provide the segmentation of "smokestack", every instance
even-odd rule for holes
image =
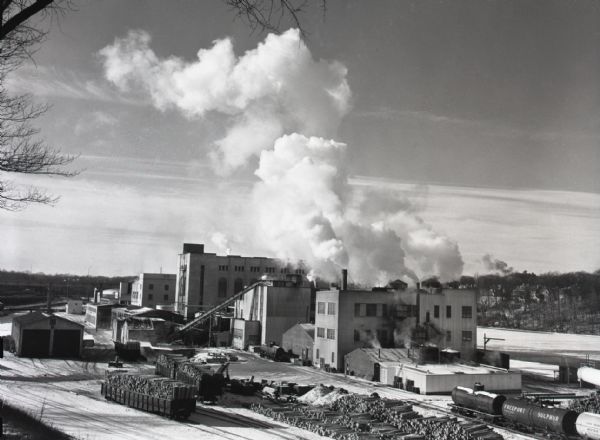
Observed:
[[[342,269],[342,281],[341,290],[343,291],[347,290],[347,286],[348,270],[346,269]]]
[[[417,281],[416,284],[416,289],[419,290],[420,290],[420,282]]]

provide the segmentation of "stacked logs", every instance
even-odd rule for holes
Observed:
[[[316,408],[312,406],[268,407],[255,403],[250,409],[274,419],[315,433],[322,436],[328,436],[335,439],[350,440],[384,439],[389,440],[403,439],[452,440],[503,439],[500,435],[495,433],[485,425],[465,422],[461,423],[454,418],[444,417],[422,417],[414,411],[411,404],[401,401],[385,400],[375,396],[367,397],[354,394],[348,394],[335,401],[327,408]]]
[[[107,375],[106,382],[110,387],[134,392],[154,397],[165,399],[174,399],[178,400],[195,399],[196,388],[182,382],[154,375],[138,375],[123,373],[112,373]]]

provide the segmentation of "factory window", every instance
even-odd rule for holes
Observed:
[[[472,331],[462,331],[462,341],[465,342],[471,342],[472,340]]]
[[[227,279],[225,278],[220,278],[218,282],[218,297],[222,298],[227,296]]]
[[[317,307],[317,313],[320,314],[325,314],[325,302],[318,302]]]
[[[168,301],[169,299],[169,295],[167,294],[166,293],[163,297],[165,301]]]
[[[472,318],[472,307],[470,306],[463,306],[462,309],[462,318]]]
[[[243,272],[245,271],[245,267],[243,266],[234,266],[234,271],[239,272]]]
[[[153,294],[148,294],[148,300],[153,300]]]
[[[446,341],[449,341],[447,342],[451,341],[451,331],[446,331]]]
[[[450,305],[447,305],[446,308],[446,318],[451,318],[452,314],[451,311],[452,309]]]
[[[336,304],[334,303],[329,302],[328,304],[327,302],[327,314],[330,315],[335,315],[336,313]]]
[[[227,265],[219,265],[219,271],[227,271],[229,270],[229,266]]]
[[[426,313],[425,321],[426,323],[430,322],[430,313],[428,310]]]
[[[237,278],[234,283],[234,293],[237,293],[242,291],[244,287],[243,283],[244,284],[242,279],[241,278]]]
[[[383,317],[387,317],[388,315],[388,311],[387,304],[382,304],[382,315]]]
[[[260,267],[256,266],[254,266],[250,268],[250,271],[256,273],[260,272]]]
[[[354,308],[354,316],[359,317],[361,313],[361,304],[359,303],[355,303]]]
[[[435,305],[434,308],[434,318],[439,318],[440,313],[440,309],[439,305]]]
[[[317,337],[324,338],[325,336],[325,329],[320,327],[317,327]],[[318,353],[317,356],[318,358]]]
[[[354,342],[359,342],[360,340],[360,333],[359,331],[355,329],[354,332]]]
[[[335,362],[335,354],[333,351],[331,354],[331,363],[334,364]]]
[[[366,304],[366,316],[371,316],[369,317],[377,316],[377,304]]]
[[[302,275],[306,272],[302,269],[297,269],[296,268],[295,273],[299,275]]]
[[[169,290],[169,285],[167,284],[164,285],[164,290],[167,291]]]
[[[327,339],[330,339],[334,340],[335,338],[335,329],[327,329]]]
[[[288,272],[288,268],[281,268],[280,271],[280,273],[285,274],[289,273]]]
[[[154,286],[151,282],[148,287],[149,287],[149,290],[153,290],[154,288]]]
[[[275,268],[273,267],[266,267],[265,272],[268,273],[273,273],[275,272]]]

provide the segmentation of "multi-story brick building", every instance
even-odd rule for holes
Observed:
[[[176,288],[175,310],[189,318],[193,317],[196,312],[202,311],[216,305],[260,279],[265,274],[270,277],[283,276],[290,274],[306,275],[307,269],[301,264],[293,264],[276,259],[263,257],[245,257],[234,255],[220,256],[215,253],[204,252],[204,244],[183,244],[183,251],[178,258],[178,270]]]
[[[471,290],[441,290],[433,292],[417,289],[403,291],[384,289],[375,289],[371,291],[346,289],[342,288],[316,292],[315,339],[313,358],[316,366],[335,368],[340,372],[344,367],[344,356],[357,348],[369,347],[380,348],[408,348],[427,343],[436,344],[440,349],[449,348],[459,351],[463,359],[472,359],[475,351],[476,337],[476,293]]]
[[[176,274],[170,274],[142,273],[131,283],[131,304],[137,306],[154,308],[158,305],[173,305],[175,298]]]

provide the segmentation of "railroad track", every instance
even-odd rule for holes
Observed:
[[[555,434],[541,433],[527,433],[512,427],[491,423],[474,416],[469,416],[462,414],[458,414],[448,409],[443,408],[417,400],[407,400],[407,402],[419,407],[426,409],[438,411],[456,418],[479,423],[482,423],[495,429],[506,431],[512,434],[518,435],[537,440],[547,440],[551,439],[556,440],[569,440],[570,438]],[[578,437],[571,437],[574,439],[581,439]]]

